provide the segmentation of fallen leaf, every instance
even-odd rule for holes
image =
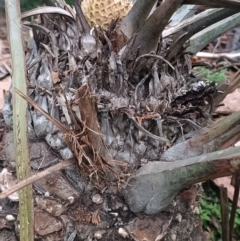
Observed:
[[[61,82],[61,81],[59,77],[59,73],[57,72],[53,72],[51,73],[52,79],[53,84],[57,84],[55,83]]]

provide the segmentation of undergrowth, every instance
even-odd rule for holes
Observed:
[[[226,80],[226,69],[222,69],[214,71],[214,70],[206,68],[207,67],[198,67],[194,69],[198,75],[202,76],[202,79],[206,81],[212,82],[219,83]]]
[[[219,189],[215,190],[214,190],[209,186],[205,185],[204,190],[203,196],[200,202],[200,216],[203,224],[203,228],[211,234],[211,241],[224,241],[222,238],[221,217],[221,209],[220,200]],[[240,208],[238,208],[236,212],[236,215],[234,225],[234,235],[233,235],[235,240],[240,240]],[[229,202],[229,213],[230,215],[232,205],[230,201]]]

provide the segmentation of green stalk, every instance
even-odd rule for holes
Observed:
[[[140,1],[136,1],[133,6],[129,13],[124,18],[121,23],[120,27],[120,31],[124,33],[124,35],[128,37],[129,38],[131,38],[134,33],[141,27],[149,15],[153,7],[156,2],[156,0],[142,0]]]
[[[19,2],[18,0],[7,0],[5,3],[8,32],[8,36],[10,44],[13,74],[12,78],[13,84],[13,121],[14,143],[15,158],[16,164],[17,177],[19,182],[29,177],[31,173],[29,162],[30,162],[28,146],[27,129],[27,102],[18,95],[16,94],[15,89],[17,89],[26,95],[27,95],[26,75],[25,60],[21,32],[21,18]],[[19,191],[19,208],[20,230],[20,241],[34,241],[33,222],[33,208],[32,185],[28,185]]]

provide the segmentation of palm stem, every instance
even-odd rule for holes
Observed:
[[[9,0],[5,1],[7,22],[13,69],[13,87],[18,89],[22,92],[26,94],[27,92],[26,79],[25,60],[21,32],[21,19],[19,1],[15,0]],[[29,177],[31,173],[29,155],[27,132],[27,102],[18,95],[13,90],[13,121],[14,141],[14,145],[16,166],[18,181],[21,181]],[[32,185],[28,185],[22,189],[19,193],[19,202],[20,224],[20,241],[30,241],[34,240],[33,223],[33,208]]]

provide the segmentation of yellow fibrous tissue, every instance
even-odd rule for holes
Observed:
[[[97,25],[107,28],[112,20],[117,18],[121,19],[125,16],[126,16],[132,6],[132,1],[130,0],[83,0],[81,4],[82,9],[87,19],[92,26]]]

